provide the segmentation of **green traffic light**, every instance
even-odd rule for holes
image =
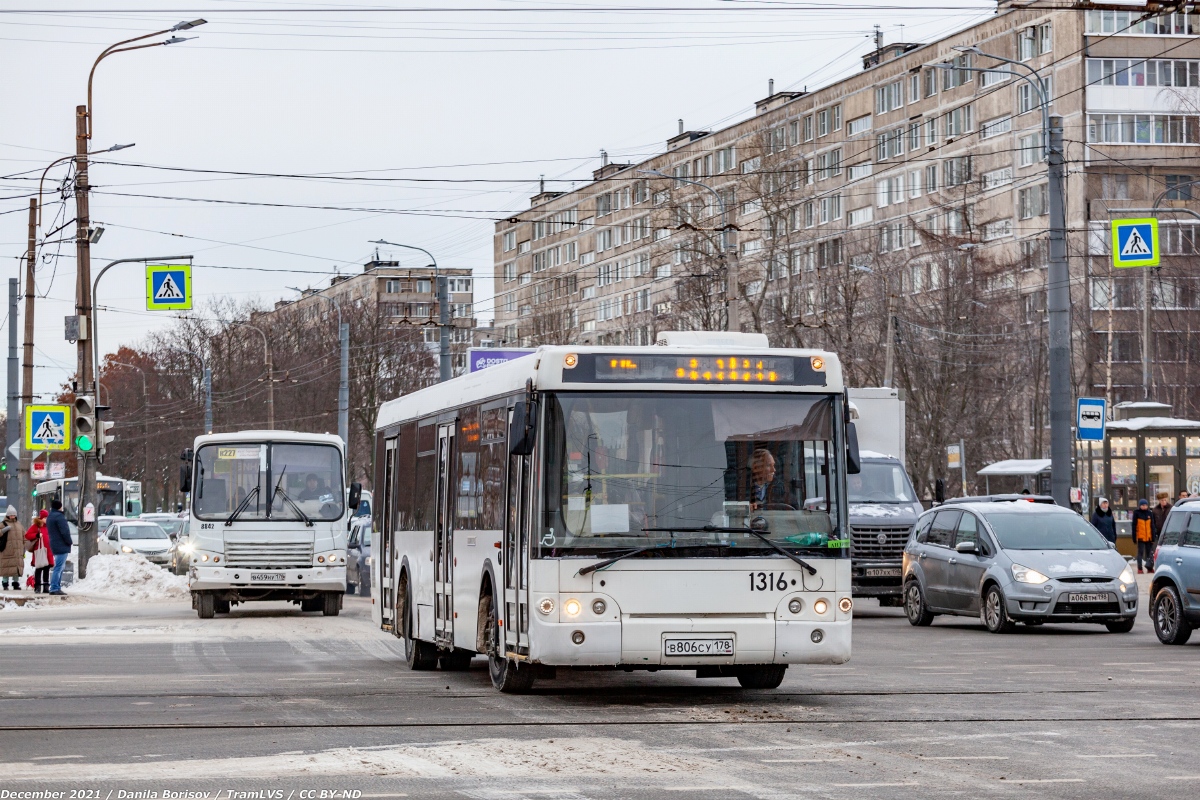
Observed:
[[[75,442],[77,449],[82,452],[89,452],[93,450],[94,446],[93,439],[87,435],[78,435]]]

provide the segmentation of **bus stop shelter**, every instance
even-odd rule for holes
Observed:
[[[992,463],[977,471],[977,475],[985,478],[985,494],[992,494],[991,481],[994,477],[998,482],[998,491],[1005,492],[1027,490],[1031,493],[1037,494],[1048,493],[1051,459],[1010,459]]]

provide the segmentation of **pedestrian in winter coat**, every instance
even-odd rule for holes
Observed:
[[[1154,545],[1158,532],[1155,516],[1150,510],[1147,499],[1140,499],[1137,509],[1132,516],[1132,534],[1137,547],[1138,574],[1144,573],[1143,562],[1146,570],[1153,571],[1154,567],[1153,559]]]
[[[1091,523],[1106,539],[1115,544],[1117,537],[1114,516],[1110,508],[1109,501],[1105,498],[1099,498],[1096,509],[1091,518]]]
[[[1161,531],[1165,527],[1166,519],[1172,507],[1170,499],[1169,493],[1165,492],[1160,492],[1156,495],[1157,503],[1150,511],[1155,516],[1156,531]]]
[[[17,517],[17,510],[10,505],[0,526],[0,588],[19,590],[21,586],[21,577],[24,570],[25,542]]]
[[[61,577],[73,545],[69,525],[62,511],[62,502],[54,499],[51,503],[51,510],[46,522],[49,532],[51,552],[54,556],[54,562],[50,585],[50,595],[61,595],[65,594],[61,589]]]
[[[42,510],[35,519],[23,538],[31,544],[29,548],[33,555],[34,577],[34,592],[45,593],[49,591],[49,580],[50,572],[55,560],[50,549],[49,531],[46,522],[48,511]]]

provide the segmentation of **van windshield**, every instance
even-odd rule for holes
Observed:
[[[848,489],[848,503],[912,503],[916,501],[915,492],[903,468],[898,463],[876,462],[864,461],[861,466],[861,473],[854,475],[849,475],[847,479]]]

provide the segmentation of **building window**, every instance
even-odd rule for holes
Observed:
[[[940,70],[943,74],[942,88],[946,91],[971,83],[973,74],[970,69],[971,65],[971,54],[963,54],[947,62],[952,66]]]
[[[826,109],[818,112],[816,116],[817,118],[817,137],[826,136],[830,131],[830,110]]]
[[[1102,175],[1102,197],[1108,199],[1129,199],[1129,183],[1127,174],[1121,174],[1107,173]]]
[[[517,244],[517,232],[513,230],[503,232],[503,252],[510,252],[516,248]]]
[[[981,87],[986,88],[1005,82],[1013,76],[1009,69],[1005,68],[990,70],[980,73]]]
[[[832,119],[832,128],[835,132],[841,130],[842,126],[842,107],[839,105],[833,107],[831,111]]]
[[[921,99],[921,77],[919,73],[911,75],[909,79],[908,100],[909,104],[919,101]]]
[[[1086,12],[1086,33],[1091,34],[1189,36],[1200,35],[1200,14],[1174,12],[1160,15],[1138,22],[1144,12],[1090,10]]]
[[[943,186],[949,186],[965,185],[971,181],[972,167],[970,155],[946,159],[943,163]]]
[[[962,135],[973,130],[973,105],[969,104],[951,110],[946,116],[946,137],[948,138]]]
[[[1000,169],[991,171],[983,174],[982,179],[982,186],[985,191],[1001,187],[1012,183],[1013,179],[1013,167],[1006,167]]]
[[[1018,190],[1018,216],[1021,221],[1048,214],[1048,195],[1047,184],[1039,184]]]
[[[838,265],[842,263],[842,240],[840,237],[819,242],[817,246],[817,266],[821,268]]]
[[[1043,156],[1042,134],[1040,132],[1018,137],[1018,162],[1021,167],[1031,166],[1041,161]]]
[[[820,223],[824,224],[841,219],[842,214],[841,203],[841,195],[834,195],[827,197],[821,198],[819,202]]]
[[[840,175],[842,171],[841,160],[842,154],[842,150],[839,148],[820,154],[816,157],[817,180],[822,180],[831,177]]]
[[[981,139],[985,139],[1011,132],[1012,128],[1011,123],[1011,117],[1005,116],[1006,117],[995,118],[983,122],[980,127],[980,135]]]
[[[1193,186],[1194,178],[1190,175],[1166,175],[1165,178],[1166,189],[1165,200],[1187,200],[1189,201],[1193,199]]]
[[[1149,60],[1125,59],[1087,59],[1087,77],[1089,85],[1182,87],[1200,87],[1200,60],[1173,60],[1155,59]]]
[[[1018,114],[1023,114],[1036,109],[1041,105],[1040,98],[1030,83],[1023,81],[1017,85]],[[1049,78],[1041,79],[1043,88],[1048,101],[1052,98],[1051,85]]]
[[[875,114],[884,114],[899,109],[904,106],[903,93],[903,80],[898,80],[875,89]]]
[[[1012,219],[1004,219],[988,223],[983,226],[982,238],[985,242],[1007,237],[1012,235]]]
[[[803,118],[801,126],[802,128],[802,141],[807,142],[812,141],[814,137],[813,132],[813,119],[812,114]]]
[[[1051,52],[1052,44],[1052,32],[1050,23],[1043,24],[1022,29],[1017,33],[1018,56],[1021,61],[1026,61],[1037,56]]]
[[[853,181],[869,177],[872,173],[873,166],[872,162],[865,162],[849,166],[848,173],[849,180]]]
[[[1190,115],[1134,114],[1089,114],[1088,119],[1088,142],[1093,143],[1122,144],[1194,144],[1200,142],[1200,117]]]
[[[916,198],[920,197],[922,193],[921,184],[921,176],[922,174],[920,170],[914,170],[909,172],[909,194],[910,198]]]
[[[503,265],[502,269],[504,282],[507,283],[515,281],[517,276],[517,266],[515,262],[510,262]]]
[[[921,135],[922,127],[920,122],[914,122],[909,124],[908,129],[908,150],[913,153],[921,147]]]
[[[901,175],[884,179],[877,182],[877,206],[881,208],[887,207],[888,205],[900,203],[904,201],[904,177]]]
[[[401,282],[397,279],[389,279],[385,281],[385,293],[399,293],[401,290]]]
[[[847,136],[855,136],[870,130],[872,126],[872,115],[865,115],[852,120],[847,123]]]
[[[930,164],[925,167],[924,188],[927,193],[936,191],[938,187],[938,169],[937,164]]]
[[[873,207],[867,206],[862,208],[849,211],[847,217],[848,225],[853,227],[859,225],[864,224],[873,220]]]
[[[930,67],[924,70],[924,97],[933,97],[938,91],[938,79],[939,69]]]

